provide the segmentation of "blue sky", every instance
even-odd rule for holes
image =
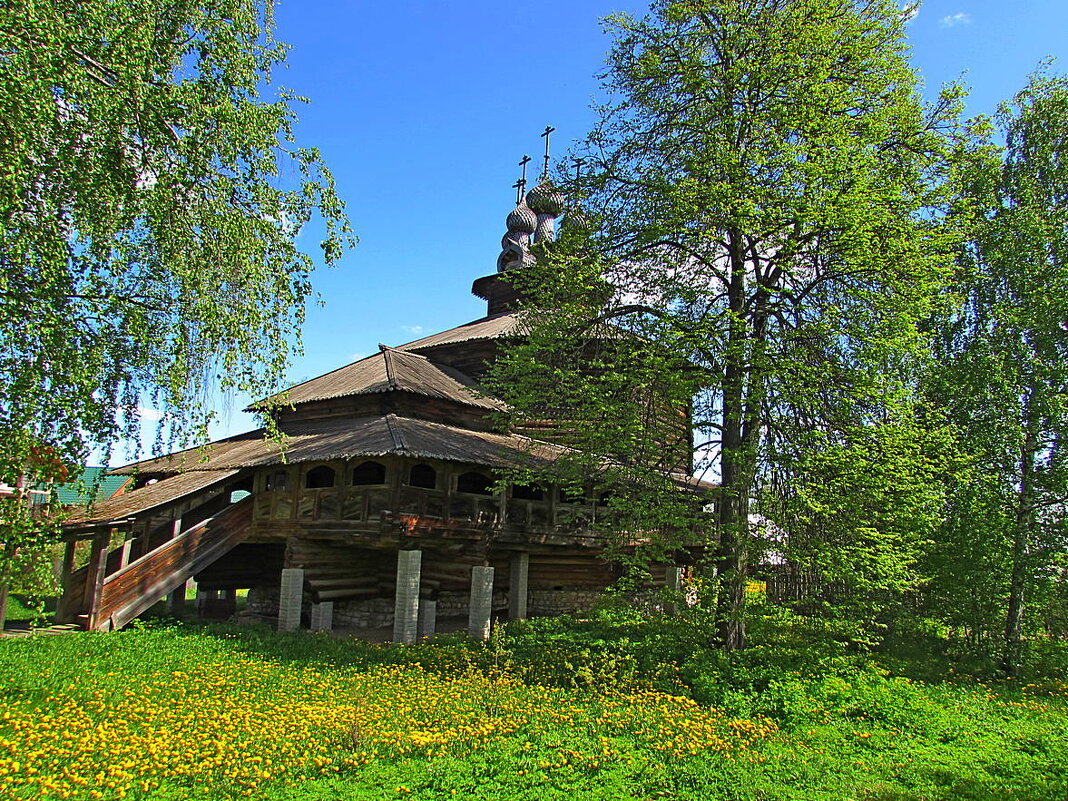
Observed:
[[[305,352],[289,370],[294,384],[376,351],[379,342],[394,345],[483,316],[486,304],[468,293],[473,279],[493,271],[522,154],[540,155],[540,133],[547,124],[555,126],[554,152],[560,154],[587,131],[595,116],[590,110],[609,43],[599,19],[615,12],[644,13],[648,3],[550,0],[527,4],[484,0],[279,0],[276,35],[291,45],[287,68],[275,75],[275,82],[311,99],[299,109],[298,144],[319,147],[333,172],[360,244],[334,268],[317,270],[313,282],[324,305],[310,304],[304,334]],[[945,82],[961,79],[971,87],[968,114],[993,113],[999,102],[1012,96],[1045,56],[1061,57],[1055,69],[1068,71],[1068,0],[927,0],[909,26],[914,61],[931,95]],[[220,399],[219,437],[253,427],[255,421],[239,411],[248,398]],[[311,226],[300,235],[303,249],[317,252],[317,231]]]

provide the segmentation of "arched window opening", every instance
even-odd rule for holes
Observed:
[[[325,465],[320,465],[308,471],[305,482],[305,487],[309,489],[328,488],[335,486],[335,470]]]
[[[428,464],[421,463],[411,466],[409,473],[409,478],[408,482],[409,486],[422,488],[435,489],[437,485],[437,477],[436,470]]]
[[[277,470],[268,475],[265,488],[269,491],[286,491],[288,482],[288,472],[284,470]]]
[[[352,485],[382,485],[386,483],[386,469],[384,464],[374,461],[365,461],[353,469],[352,476]]]
[[[484,495],[492,495],[493,479],[479,472],[471,471],[460,475],[457,480],[457,491],[465,493]]]
[[[542,501],[546,497],[543,489],[534,485],[513,485],[511,491],[512,498],[522,500]]]

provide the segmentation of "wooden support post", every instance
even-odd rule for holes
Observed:
[[[61,567],[60,578],[61,593],[57,603],[55,618],[55,623],[68,623],[71,617],[71,599],[69,598],[71,575],[73,573],[76,555],[76,542],[72,540],[66,543]]]
[[[416,641],[418,630],[418,617],[422,551],[418,550],[398,550],[395,597],[393,641],[399,643],[410,643]]]
[[[510,563],[509,590],[509,620],[523,620],[527,619],[528,594],[529,552],[517,552],[512,554]]]
[[[279,601],[278,631],[291,631],[296,630],[300,627],[303,597],[304,570],[300,568],[284,568],[281,574],[281,585]]]
[[[0,636],[3,636],[4,629],[6,621],[9,590],[7,582],[0,582]]]
[[[178,617],[182,616],[186,610],[186,604],[187,590],[192,580],[188,580],[167,595],[166,605],[169,614]]]
[[[172,521],[170,538],[173,539],[177,537],[181,532],[182,523],[182,519],[183,518],[179,517]]]
[[[420,603],[418,617],[418,635],[420,638],[432,635],[436,633],[436,601],[423,599]]]
[[[485,640],[489,639],[492,605],[492,599],[494,568],[489,566],[472,566],[471,587],[469,607],[469,635],[476,639]]]
[[[106,578],[109,536],[103,534],[94,539],[90,558],[88,574],[86,580],[86,590],[87,628],[91,631],[96,629],[101,621],[102,612],[101,605],[104,582]]]
[[[121,547],[119,564],[118,569],[121,570],[129,565],[135,540],[131,538],[124,541]],[[141,555],[144,555],[144,546],[142,546]]]

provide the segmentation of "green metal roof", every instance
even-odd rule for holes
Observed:
[[[79,478],[74,481],[56,485],[55,489],[59,504],[67,505],[85,505],[91,500],[102,500],[112,497],[117,492],[130,480],[130,476],[122,475],[105,475],[107,468],[103,467],[86,467]]]

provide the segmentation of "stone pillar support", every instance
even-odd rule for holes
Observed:
[[[485,640],[489,639],[491,617],[494,568],[487,566],[472,566],[472,572],[469,611],[469,635],[476,639]]]
[[[332,631],[333,600],[312,605],[311,612],[310,629],[313,631]]]
[[[393,641],[399,643],[410,643],[416,640],[418,632],[418,619],[421,564],[421,550],[403,550],[398,552],[396,582]]]
[[[436,633],[436,601],[423,599],[420,603],[418,618],[418,634],[420,638],[432,635]]]
[[[284,568],[281,573],[281,584],[279,600],[278,631],[291,631],[296,630],[300,627],[303,595],[304,570],[300,568]]]
[[[517,552],[512,555],[510,563],[509,609],[509,620],[523,620],[527,619],[528,594],[529,552]]]
[[[665,586],[667,590],[673,597],[665,606],[665,613],[671,615],[676,614],[678,610],[677,598],[681,595],[682,589],[682,578],[683,568],[678,566],[672,566],[668,565],[665,570]]]

